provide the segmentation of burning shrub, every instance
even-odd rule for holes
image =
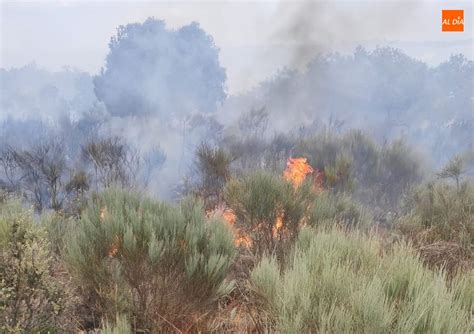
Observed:
[[[174,207],[145,198],[140,195],[117,190],[109,190],[91,200],[68,243],[67,258],[71,273],[81,287],[90,293],[89,302],[93,307],[92,311],[111,319],[117,314],[128,315],[135,330],[168,330],[180,328],[184,331],[201,326],[210,318],[218,298],[228,293],[233,285],[225,280],[235,252],[232,235],[226,224],[217,218],[207,219],[200,204],[187,200],[178,207]]]
[[[251,237],[252,243],[251,248],[257,254],[261,255],[265,252],[281,251],[285,245],[295,239],[302,224],[315,195],[313,191],[311,182],[306,182],[295,188],[292,183],[285,181],[282,177],[264,172],[258,172],[246,176],[238,180],[233,180],[228,183],[225,190],[225,199],[237,216],[237,225],[242,232]]]
[[[251,273],[251,285],[263,306],[263,310],[271,315],[276,331],[286,333],[319,333],[324,332],[347,333],[411,333],[418,332],[433,333],[467,333],[471,329],[469,322],[472,303],[467,302],[461,295],[466,289],[467,284],[464,280],[454,281],[449,289],[443,276],[434,273],[424,267],[414,254],[413,250],[403,245],[398,245],[390,252],[382,255],[379,242],[356,233],[345,234],[344,232],[333,230],[316,233],[310,229],[304,229],[300,234],[290,261],[281,273],[279,265],[273,257],[264,257]]]
[[[308,164],[306,158],[289,158],[287,163],[287,167],[283,175],[284,179],[292,183],[295,188],[298,188],[304,181],[307,175],[313,173],[314,169]]]
[[[358,131],[351,131],[343,136],[325,134],[307,138],[298,143],[295,148],[296,153],[307,156],[314,167],[324,171],[325,177],[325,188],[337,193],[353,193],[363,203],[373,207],[377,206],[385,210],[392,210],[398,205],[401,198],[417,183],[421,180],[422,176],[421,164],[418,158],[410,148],[402,141],[397,141],[382,147],[375,144],[370,138]]]
[[[304,140],[299,143],[296,149],[298,153],[309,157],[313,166],[324,172],[325,179],[324,182],[324,188],[333,190],[333,192],[339,192],[352,191],[353,187],[353,173],[352,154],[346,147],[341,137],[329,135],[319,135]]]
[[[53,258],[50,252],[50,246],[45,233],[38,225],[33,222],[32,215],[21,208],[20,204],[10,201],[0,203],[0,320],[0,332],[18,333],[51,332],[66,330],[66,326],[71,322],[62,316],[67,307],[67,294],[64,290],[65,286],[55,279],[53,274]]]

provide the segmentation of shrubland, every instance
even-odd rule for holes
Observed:
[[[472,180],[467,172],[470,155],[458,156],[437,172],[430,173],[418,155],[405,143],[400,141],[379,145],[360,132],[350,132],[342,135],[280,136],[260,143],[251,154],[226,140],[219,146],[204,143],[197,148],[195,164],[178,201],[162,202],[135,187],[134,156],[119,139],[108,139],[82,149],[95,173],[73,170],[69,177],[53,183],[42,182],[43,175],[38,174],[39,193],[45,194],[41,203],[48,203],[40,211],[31,188],[13,192],[10,187],[0,196],[1,230],[1,313],[4,332],[99,332],[103,333],[212,332],[254,332],[467,333],[473,330],[473,270],[474,194]],[[52,184],[58,184],[55,201]],[[21,189],[25,179],[15,185]]]
[[[232,288],[232,281],[226,279],[235,254],[231,230],[217,217],[207,218],[201,204],[187,199],[177,207],[153,201],[140,195],[112,189],[93,197],[84,213],[71,232],[65,249],[65,259],[73,280],[80,286],[90,307],[93,318],[114,318],[116,314],[127,315],[135,331],[166,330],[170,331],[176,328],[196,330],[201,328],[216,310],[218,300],[230,292]]]
[[[151,18],[119,27],[110,41],[103,68],[95,76],[68,68],[53,73],[32,65],[0,71],[0,332],[25,333],[197,333],[201,332],[364,333],[473,333],[474,204],[472,138],[473,62],[460,54],[433,67],[392,47],[356,48],[352,54],[319,54],[295,71],[291,65],[240,95],[228,95],[226,71],[213,38],[196,23],[170,29],[164,21]]]
[[[313,229],[306,229],[301,232],[292,252],[291,261],[282,268],[274,257],[267,256],[254,268],[251,274],[250,285],[260,302],[266,315],[270,320],[274,331],[286,333],[309,332],[314,333],[328,332],[335,333],[467,333],[473,328],[470,322],[473,303],[471,288],[465,280],[472,282],[472,272],[466,277],[456,277],[448,286],[443,272],[435,272],[425,268],[413,249],[402,243],[395,245],[387,251],[383,250],[379,241],[375,238],[362,235],[358,232],[349,232],[338,229],[325,229],[317,231]]]

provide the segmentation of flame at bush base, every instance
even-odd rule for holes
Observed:
[[[272,231],[273,237],[278,237],[279,232],[282,230],[283,226],[283,222],[284,214],[282,213],[280,214],[279,214],[273,226]]]
[[[216,214],[222,216],[231,229],[234,235],[234,242],[235,246],[240,247],[250,248],[252,245],[252,238],[248,235],[244,234],[241,230],[236,227],[236,220],[237,220],[235,212],[232,209],[221,206],[207,212],[207,216],[209,217]]]
[[[226,208],[225,210],[224,208],[222,215],[224,219],[232,228],[236,237],[234,242],[237,247],[241,247],[250,248],[252,244],[252,240],[250,236],[244,234],[238,229],[237,229],[235,225],[236,221],[236,217],[235,213],[232,209],[228,208]]]
[[[289,158],[287,161],[287,166],[283,174],[283,178],[293,184],[295,191],[304,182],[308,174],[313,174],[313,186],[312,188],[315,193],[319,193],[324,191],[324,172],[315,169],[308,163],[306,158],[299,157],[301,158]],[[212,210],[207,212],[208,217],[215,214],[221,215],[231,228],[235,237],[234,242],[237,247],[241,247],[250,248],[253,243],[252,237],[236,227],[237,218],[235,213],[231,208],[227,208],[223,206],[219,206]],[[274,238],[278,238],[282,232],[284,225],[284,212],[280,212],[277,216],[272,228],[272,234]],[[301,225],[306,224],[302,220]],[[258,225],[255,229],[259,229]]]

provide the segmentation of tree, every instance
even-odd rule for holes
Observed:
[[[20,176],[18,172],[18,165],[15,158],[15,149],[9,146],[7,146],[1,150],[0,155],[0,187],[5,190],[9,192],[15,192],[19,190],[20,184]]]
[[[115,115],[123,116],[136,114],[159,115],[164,118],[173,113],[180,115],[193,111],[212,112],[216,110],[216,103],[221,102],[226,96],[224,86],[226,75],[225,70],[219,65],[218,56],[218,51],[211,37],[202,30],[196,22],[176,30],[167,30],[163,21],[150,18],[143,23],[129,24],[118,28],[117,35],[112,38],[109,44],[110,51],[106,59],[106,66],[94,80],[95,91],[98,99],[104,102],[109,112]]]
[[[3,173],[8,181],[7,186],[17,193],[21,193],[28,199],[33,202],[37,210],[41,211],[46,207],[56,210],[61,210],[65,195],[63,190],[64,181],[68,167],[66,162],[66,158],[63,145],[56,141],[46,141],[48,142],[38,144],[30,148],[21,150],[11,147],[4,150],[1,155],[0,160],[0,164],[3,169]]]

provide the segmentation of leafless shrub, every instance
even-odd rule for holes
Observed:
[[[128,187],[135,185],[136,175],[140,162],[138,153],[133,150],[119,137],[116,136],[92,141],[83,147],[82,152],[82,159],[87,163],[91,165],[94,173],[95,189],[103,188],[107,188],[113,185]]]

